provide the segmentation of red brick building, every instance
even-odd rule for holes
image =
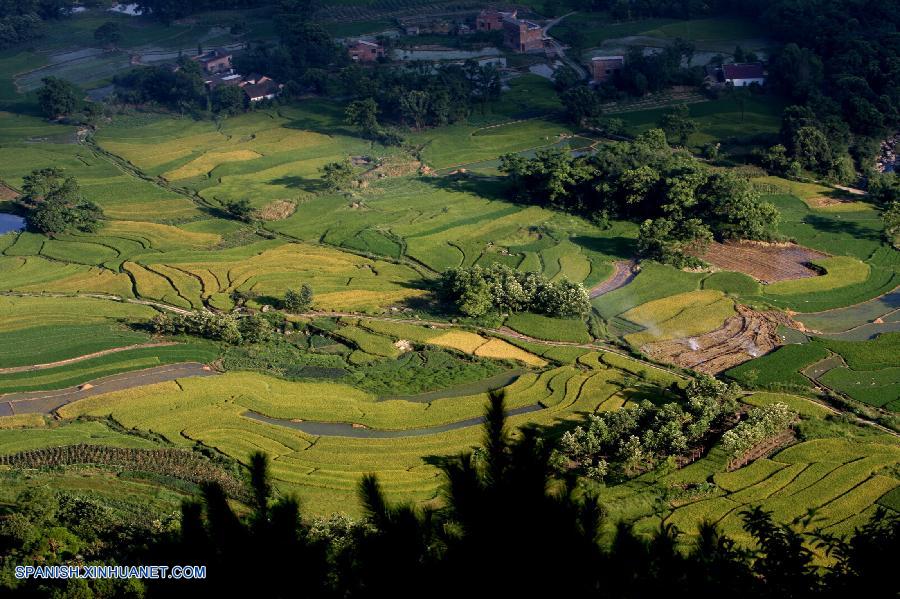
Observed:
[[[505,46],[517,52],[522,53],[540,51],[544,49],[543,34],[543,27],[533,22],[517,18],[517,11],[507,12],[485,9],[480,12],[476,19],[476,30],[481,31],[502,31]]]
[[[364,40],[359,40],[352,45],[348,47],[348,53],[351,59],[358,62],[374,62],[385,55],[384,47],[377,43]]]
[[[232,70],[232,54],[222,49],[215,49],[198,56],[193,59],[198,61],[203,69],[207,73],[217,73]]]
[[[504,39],[505,45],[517,52],[522,53],[540,51],[544,49],[543,34],[543,28],[534,22],[513,18],[508,18],[503,21]]]
[[[597,83],[602,83],[611,79],[614,75],[614,73],[624,67],[624,56],[598,56],[591,59],[591,72],[592,80]]]
[[[503,27],[503,20],[505,16],[515,18],[517,11],[509,12],[502,12],[489,9],[485,9],[480,12],[476,19],[476,27],[477,31],[500,31]]]

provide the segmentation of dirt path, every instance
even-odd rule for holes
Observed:
[[[8,374],[42,370],[71,364],[115,353],[136,349],[169,346],[178,344],[175,342],[149,342],[151,343],[136,344],[104,350],[67,359],[49,363],[4,368],[0,368],[0,374]]]
[[[23,392],[0,395],[0,417],[31,413],[52,414],[59,408],[70,403],[95,395],[134,388],[188,377],[211,376],[219,374],[209,366],[195,362],[155,366],[147,369],[118,374],[94,380],[78,386],[60,390]]]
[[[624,286],[633,280],[637,274],[637,262],[634,260],[621,260],[614,263],[615,270],[613,274],[605,280],[599,283],[589,290],[589,297],[592,299],[609,292]]]

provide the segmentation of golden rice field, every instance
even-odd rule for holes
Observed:
[[[273,460],[273,473],[281,489],[297,491],[312,511],[319,513],[356,509],[355,490],[362,473],[378,472],[391,498],[424,501],[435,497],[440,484],[437,469],[429,464],[429,456],[450,455],[479,444],[480,428],[470,427],[436,434],[386,439],[363,439],[311,435],[291,428],[252,420],[242,415],[249,410],[279,419],[349,423],[381,430],[417,429],[456,422],[480,416],[487,398],[484,394],[433,400],[427,404],[401,400],[379,401],[368,393],[337,383],[290,382],[255,373],[237,372],[210,378],[187,379],[84,399],[59,410],[66,420],[80,415],[111,416],[127,428],[155,431],[178,445],[190,446],[198,440],[244,462],[253,450],[266,450]],[[553,425],[599,409],[613,397],[623,397],[623,372],[606,364],[604,354],[595,354],[583,363],[586,369],[564,366],[525,374],[506,388],[509,408],[541,404],[547,409],[511,417],[512,425],[532,424]]]
[[[645,303],[624,313],[622,317],[645,328],[643,331],[626,335],[625,339],[637,347],[650,342],[693,336],[708,332],[721,326],[725,320],[735,314],[734,301],[718,290],[700,290],[675,295]]]

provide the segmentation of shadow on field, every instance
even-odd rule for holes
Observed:
[[[322,180],[317,178],[309,178],[298,176],[285,176],[272,180],[271,183],[294,189],[298,189],[312,193],[320,192],[326,190],[326,186]]]
[[[449,175],[437,177],[422,177],[422,181],[438,189],[469,193],[492,200],[513,203],[506,194],[506,184],[503,178],[494,176],[481,175],[472,173],[462,173],[458,175]]]
[[[613,257],[624,259],[629,259],[634,257],[636,253],[636,240],[620,236],[612,237],[598,237],[577,235],[570,238],[573,243],[587,250]]]
[[[874,241],[879,241],[883,238],[880,230],[862,226],[859,223],[849,219],[845,219],[829,218],[817,215],[807,215],[803,220],[804,223],[810,225],[819,231],[831,233],[843,233],[848,234],[857,239],[864,239]]]

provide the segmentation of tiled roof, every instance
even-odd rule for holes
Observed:
[[[724,75],[726,79],[759,79],[764,78],[764,70],[762,65],[758,63],[748,63],[744,64],[728,64],[723,66]]]

